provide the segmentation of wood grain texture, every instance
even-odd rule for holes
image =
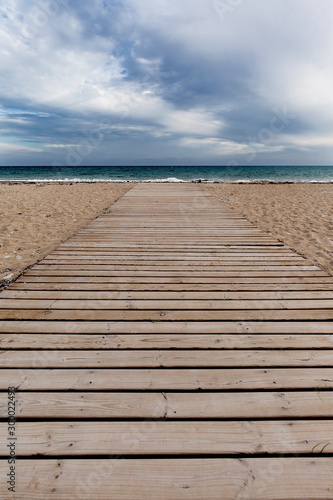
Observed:
[[[331,418],[333,410],[333,392],[324,390],[314,390],[310,391],[289,391],[245,392],[241,393],[231,391],[222,393],[198,392],[194,393],[184,392],[179,393],[173,392],[84,392],[80,391],[70,392],[26,392],[22,391],[17,394],[17,415],[21,418],[45,419],[56,418],[64,418],[77,420],[84,419],[137,419],[194,419],[198,420],[213,419],[236,419],[273,418],[277,419],[294,418]],[[0,393],[0,418],[6,418],[8,411],[7,393]]]
[[[205,390],[220,390],[295,389],[320,389],[333,388],[333,368],[319,368],[243,369],[168,369],[31,369],[0,369],[0,390],[6,390],[8,385],[13,386],[18,390],[98,390],[178,390],[186,391]]]
[[[324,457],[302,458],[268,458],[213,459],[88,459],[21,460],[18,464],[18,473],[20,477],[20,489],[15,495],[15,500],[42,500],[54,498],[58,500],[67,500],[71,498],[86,500],[93,498],[97,500],[173,500],[177,499],[188,500],[233,500],[237,498],[241,500],[251,499],[260,500],[329,500],[333,492],[331,474],[333,459]],[[5,499],[8,492],[3,480],[0,485],[0,495]],[[0,461],[0,470],[2,477],[7,470],[7,461]]]
[[[333,454],[333,421],[319,420],[315,422],[299,420],[273,421],[191,422],[158,422],[151,421],[129,422],[99,422],[95,424],[91,422],[21,422],[17,429],[16,436],[19,443],[18,452],[19,456],[29,456],[40,455],[44,456],[121,455],[175,455],[179,456],[190,455],[227,455],[248,454],[252,455],[269,454],[318,454],[322,455]],[[0,443],[0,456],[6,455],[7,444],[3,439]],[[0,423],[0,431],[2,435],[6,433],[7,423]]]
[[[17,489],[9,498],[6,482],[0,481],[0,497],[17,499],[132,500],[223,500],[310,500],[332,498],[333,402],[333,277],[262,231],[193,184],[139,184],[109,209],[35,265],[0,295],[0,433],[7,437],[8,387],[18,388],[15,397],[17,451]],[[9,463],[0,459],[0,477],[7,477]],[[7,438],[0,442],[1,457],[8,456]]]
[[[0,362],[2,368],[14,366],[18,368],[80,368],[84,367],[91,368],[149,368],[196,367],[213,367],[217,368],[228,367],[312,367],[333,367],[333,349],[311,350],[282,350],[278,349],[264,350],[249,349],[245,350],[211,350],[207,349],[195,350],[191,349],[183,350],[142,350],[138,351],[134,350],[59,350],[0,350]]]

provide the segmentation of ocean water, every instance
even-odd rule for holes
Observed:
[[[0,167],[0,181],[45,181],[98,182],[117,181],[124,182],[128,181],[163,182],[188,182],[193,181],[214,182],[333,182],[333,167],[308,166],[304,167],[286,166],[276,167],[255,166],[239,167],[208,167],[187,166],[151,167],[99,167]]]

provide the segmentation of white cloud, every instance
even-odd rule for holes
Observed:
[[[41,148],[25,146],[21,144],[15,144],[0,142],[0,152],[4,154],[11,153],[15,153],[19,154],[24,153],[38,153],[43,152],[43,149]]]
[[[173,133],[179,134],[199,136],[204,136],[216,134],[221,130],[221,122],[215,119],[213,114],[202,110],[200,111],[195,110],[191,111],[173,110],[168,110],[161,116],[160,123],[166,127],[166,129]]]
[[[270,153],[283,151],[285,147],[283,145],[254,143],[255,144],[237,143],[232,141],[220,139],[215,137],[209,137],[211,138],[200,139],[188,138],[182,139],[178,141],[181,145],[194,148],[203,151],[208,155],[250,155],[257,154],[261,152]]]
[[[256,143],[256,150],[274,154],[292,148],[330,147],[329,141],[333,134],[333,71],[331,61],[333,50],[333,0],[246,0],[233,7],[222,22],[212,0],[128,0],[122,3],[94,0],[79,3],[75,0],[62,4],[54,0],[55,10],[42,16],[39,1],[12,0],[0,8],[2,16],[0,63],[1,71],[0,99],[6,103],[6,111],[1,113],[2,135],[13,136],[17,145],[7,145],[7,151],[17,152],[34,151],[25,144],[30,140],[41,144],[41,149],[35,148],[35,152],[43,151],[43,143],[52,151],[80,141],[78,136],[107,116],[113,123],[111,130],[125,138],[127,130],[131,147],[140,151],[156,137],[166,152],[176,143],[186,151],[201,148],[209,154],[240,154],[247,151],[248,138],[262,129],[270,118],[274,107],[286,106],[297,118],[268,144]],[[140,145],[133,140],[134,133],[141,134]],[[125,156],[129,148],[128,142],[123,149]]]
[[[282,140],[290,147],[291,146],[299,148],[305,151],[310,151],[313,147],[320,148],[332,148],[333,142],[333,133],[323,135],[313,135],[305,134],[300,136],[292,135],[284,136]]]

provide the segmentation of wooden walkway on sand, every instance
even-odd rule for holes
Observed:
[[[134,187],[105,213],[63,244],[0,295],[0,413],[1,420],[0,499],[154,500],[333,499],[333,294],[333,278],[244,219],[194,184],[141,184]],[[8,492],[8,387],[16,387],[16,493]]]

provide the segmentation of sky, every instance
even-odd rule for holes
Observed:
[[[6,0],[0,7],[0,166],[162,165],[333,165],[333,0]]]

